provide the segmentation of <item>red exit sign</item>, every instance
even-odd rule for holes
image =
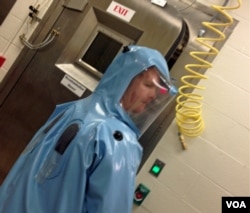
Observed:
[[[107,9],[107,13],[108,12],[128,22],[131,20],[135,13],[135,11],[125,6],[114,1],[113,0]]]

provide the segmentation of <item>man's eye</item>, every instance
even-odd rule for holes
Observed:
[[[150,82],[151,83],[145,83],[145,86],[151,88],[155,86],[154,84]]]

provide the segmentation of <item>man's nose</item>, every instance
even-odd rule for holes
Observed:
[[[156,99],[157,95],[157,88],[153,88],[150,92],[149,96],[151,100],[152,100]]]

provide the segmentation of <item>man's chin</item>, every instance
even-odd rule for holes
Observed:
[[[133,110],[133,113],[137,113],[135,114],[142,113],[144,111],[145,107],[146,106],[143,106],[139,107]]]

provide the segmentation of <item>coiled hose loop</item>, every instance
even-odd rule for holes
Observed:
[[[225,21],[220,23],[210,22],[202,22],[203,26],[212,31],[218,36],[214,37],[197,37],[196,41],[207,49],[207,51],[191,51],[189,55],[197,61],[199,61],[195,64],[189,64],[185,65],[185,69],[189,74],[182,77],[180,81],[184,84],[179,88],[179,94],[177,98],[176,113],[176,122],[179,129],[179,135],[183,134],[184,135],[193,137],[198,136],[203,132],[204,128],[204,121],[202,117],[202,103],[203,97],[198,91],[206,89],[202,86],[194,85],[193,81],[203,79],[207,79],[207,77],[199,72],[200,69],[207,69],[212,67],[212,64],[205,59],[208,56],[214,56],[218,54],[219,50],[213,46],[215,42],[222,41],[226,38],[222,30],[233,23],[233,18],[225,10],[231,10],[239,8],[241,5],[241,0],[237,0],[238,4],[232,7],[224,6],[212,5],[212,8],[218,12],[218,15],[222,15],[222,17],[225,17]]]

